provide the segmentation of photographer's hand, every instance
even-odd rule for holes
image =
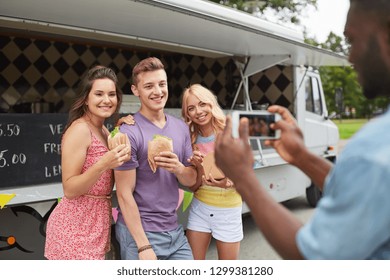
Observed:
[[[219,133],[216,138],[215,147],[215,151],[216,165],[235,183],[243,177],[247,176],[248,172],[253,172],[254,159],[248,137],[249,130],[247,117],[240,119],[239,134],[240,138],[232,138],[232,121],[231,116],[227,116],[226,122],[226,126],[223,132]]]
[[[281,135],[280,139],[274,140],[266,140],[264,145],[269,145],[276,149],[280,156],[286,161],[292,164],[296,164],[299,160],[302,153],[306,148],[304,143],[303,134],[298,126],[296,121],[290,113],[288,109],[280,106],[275,105],[268,108],[268,111],[272,113],[278,113],[281,115],[282,119],[275,123],[271,124],[271,128],[275,130],[280,129],[281,131]]]

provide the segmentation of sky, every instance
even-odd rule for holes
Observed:
[[[303,15],[300,19],[303,25],[307,27],[308,37],[315,37],[318,42],[325,42],[328,35],[331,31],[337,35],[343,36],[344,27],[349,6],[349,0],[317,0],[318,9],[317,12],[314,8],[307,11],[307,15]]]

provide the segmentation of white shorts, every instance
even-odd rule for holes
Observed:
[[[215,239],[224,242],[240,242],[243,238],[242,215],[242,207],[228,208],[222,208],[210,206],[203,203],[194,197],[191,204],[188,221],[187,228],[194,231],[211,233]]]

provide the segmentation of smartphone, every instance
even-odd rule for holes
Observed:
[[[271,113],[267,111],[263,110],[258,110],[254,111],[232,111],[232,131],[233,137],[238,138],[240,133],[238,131],[240,119],[244,117],[248,119],[249,123],[249,139],[258,139],[262,140],[271,139],[276,139],[280,138],[280,130],[274,130],[270,128],[270,124],[274,123],[280,120],[281,116],[276,113]]]

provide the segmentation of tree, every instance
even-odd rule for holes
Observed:
[[[335,100],[336,98],[336,89],[339,88],[343,91],[343,99],[344,107],[355,108],[357,117],[371,118],[376,111],[384,111],[388,106],[390,102],[390,98],[381,97],[374,100],[367,100],[364,96],[360,85],[358,82],[356,71],[351,66],[343,67],[326,67],[324,66],[319,68],[320,75],[322,80],[323,88],[327,103],[328,110],[338,112]],[[333,52],[340,53],[346,56],[348,55],[349,47],[344,38],[337,35],[332,32],[330,32],[327,39],[324,43],[319,43],[314,39],[306,37],[305,42],[312,45],[333,51]]]
[[[316,39],[311,38],[307,38],[305,33],[305,42],[307,43],[321,48],[330,50],[334,52],[342,54],[346,56],[348,55],[349,47],[349,45],[345,42],[345,38],[339,36],[332,32],[330,32],[325,42],[324,43],[320,43],[316,41]]]
[[[303,10],[310,6],[317,8],[317,0],[254,0],[209,0],[209,1],[221,4],[227,6],[250,13],[258,17],[263,17],[267,13],[272,13],[275,18],[282,22],[289,22],[295,24],[300,24],[299,18]]]
[[[336,89],[341,89],[343,93],[343,99],[344,107],[356,108],[356,117],[363,117],[370,118],[375,111],[383,111],[390,105],[390,98],[377,98],[374,100],[367,100],[364,96],[357,78],[357,74],[353,67],[320,67],[319,69],[329,112],[338,111],[336,107]],[[287,24],[301,25],[299,19],[305,10],[311,6],[317,9],[317,0],[208,0],[217,3],[250,13],[258,17],[263,17],[269,20],[265,15],[271,14],[274,22],[276,19]],[[330,32],[326,41],[322,43],[317,42],[316,39],[308,38],[304,28],[303,30],[306,43],[322,48],[332,50],[333,52],[340,53],[347,56],[349,47],[344,38]]]

